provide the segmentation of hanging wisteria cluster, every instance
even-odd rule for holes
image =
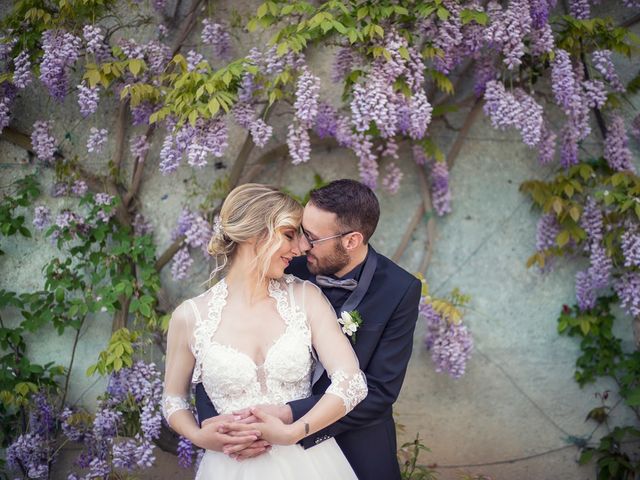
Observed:
[[[213,233],[212,226],[201,214],[184,208],[179,217],[176,228],[172,231],[172,241],[183,236],[185,238],[183,246],[176,254],[173,258],[171,269],[172,277],[176,280],[181,280],[186,278],[194,261],[188,248],[201,249],[205,255],[207,252],[207,247]]]
[[[434,363],[436,372],[444,372],[456,379],[464,375],[467,364],[473,350],[473,339],[469,330],[460,320],[454,321],[436,310],[432,299],[428,296],[422,296],[420,304],[419,316],[423,319],[425,328],[424,341],[425,346],[431,353],[431,357]]]
[[[50,469],[55,459],[58,427],[66,440],[84,445],[73,466],[84,473],[68,473],[67,480],[85,480],[110,476],[114,470],[129,472],[150,467],[154,464],[154,441],[159,437],[162,420],[160,408],[162,389],[161,375],[155,364],[139,361],[122,369],[110,376],[106,392],[100,401],[94,415],[66,406],[61,410],[55,407],[53,402],[42,393],[33,394],[28,429],[7,448],[7,461],[9,469],[15,472],[24,471],[28,478],[41,479],[50,478]],[[140,432],[131,437],[127,436],[131,430],[136,430],[139,424]]]

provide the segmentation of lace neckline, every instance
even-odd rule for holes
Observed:
[[[211,288],[211,294],[208,303],[208,323],[211,328],[207,331],[207,335],[211,344],[235,353],[245,358],[253,367],[255,371],[263,368],[267,362],[271,353],[274,349],[290,332],[291,321],[291,309],[287,298],[287,294],[281,287],[280,281],[275,279],[270,279],[268,286],[268,296],[272,298],[276,301],[276,310],[285,323],[285,331],[272,341],[271,345],[267,349],[263,361],[259,364],[248,354],[232,345],[219,342],[213,339],[213,336],[217,330],[221,320],[223,310],[227,303],[228,291],[228,285],[224,277],[218,283]],[[289,275],[285,275],[283,278],[286,284],[291,283],[294,279]]]

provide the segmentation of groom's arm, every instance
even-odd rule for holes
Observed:
[[[350,429],[362,427],[379,418],[391,407],[398,397],[405,376],[413,345],[413,335],[418,314],[418,309],[421,293],[421,283],[416,279],[410,286],[384,329],[379,343],[364,373],[367,377],[368,393],[367,397],[355,407],[353,411],[334,424],[305,438],[302,443],[305,448],[315,445],[317,437],[335,436]],[[308,412],[322,396],[321,394],[288,403],[295,421]]]
[[[213,417],[218,416],[218,413],[206,392],[202,383],[201,382],[196,384],[196,391],[195,396],[196,408],[200,425],[207,419]]]

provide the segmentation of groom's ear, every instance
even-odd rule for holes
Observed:
[[[364,243],[364,238],[361,233],[356,231],[350,234],[346,237],[346,243],[345,248],[348,250],[353,250],[357,248]]]

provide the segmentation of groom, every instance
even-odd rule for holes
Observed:
[[[334,424],[301,440],[303,448],[309,448],[329,438],[334,437],[360,480],[400,480],[400,473],[396,455],[396,435],[392,409],[402,385],[411,354],[422,284],[413,276],[373,249],[368,243],[376,228],[379,217],[379,203],[373,191],[361,183],[342,178],[312,192],[303,215],[301,249],[307,256],[294,259],[287,272],[303,279],[307,279],[321,287],[340,318],[341,312],[357,310],[363,321],[357,332],[354,347],[361,369],[367,377],[368,395],[354,410]],[[306,414],[320,398],[330,384],[327,374],[320,368],[315,371],[312,396],[280,406],[263,406],[269,413],[276,414],[285,422],[292,422]],[[217,414],[202,385],[196,385],[196,403],[199,417],[202,421]],[[247,458],[263,450],[249,447],[245,454],[238,452],[238,458]]]

